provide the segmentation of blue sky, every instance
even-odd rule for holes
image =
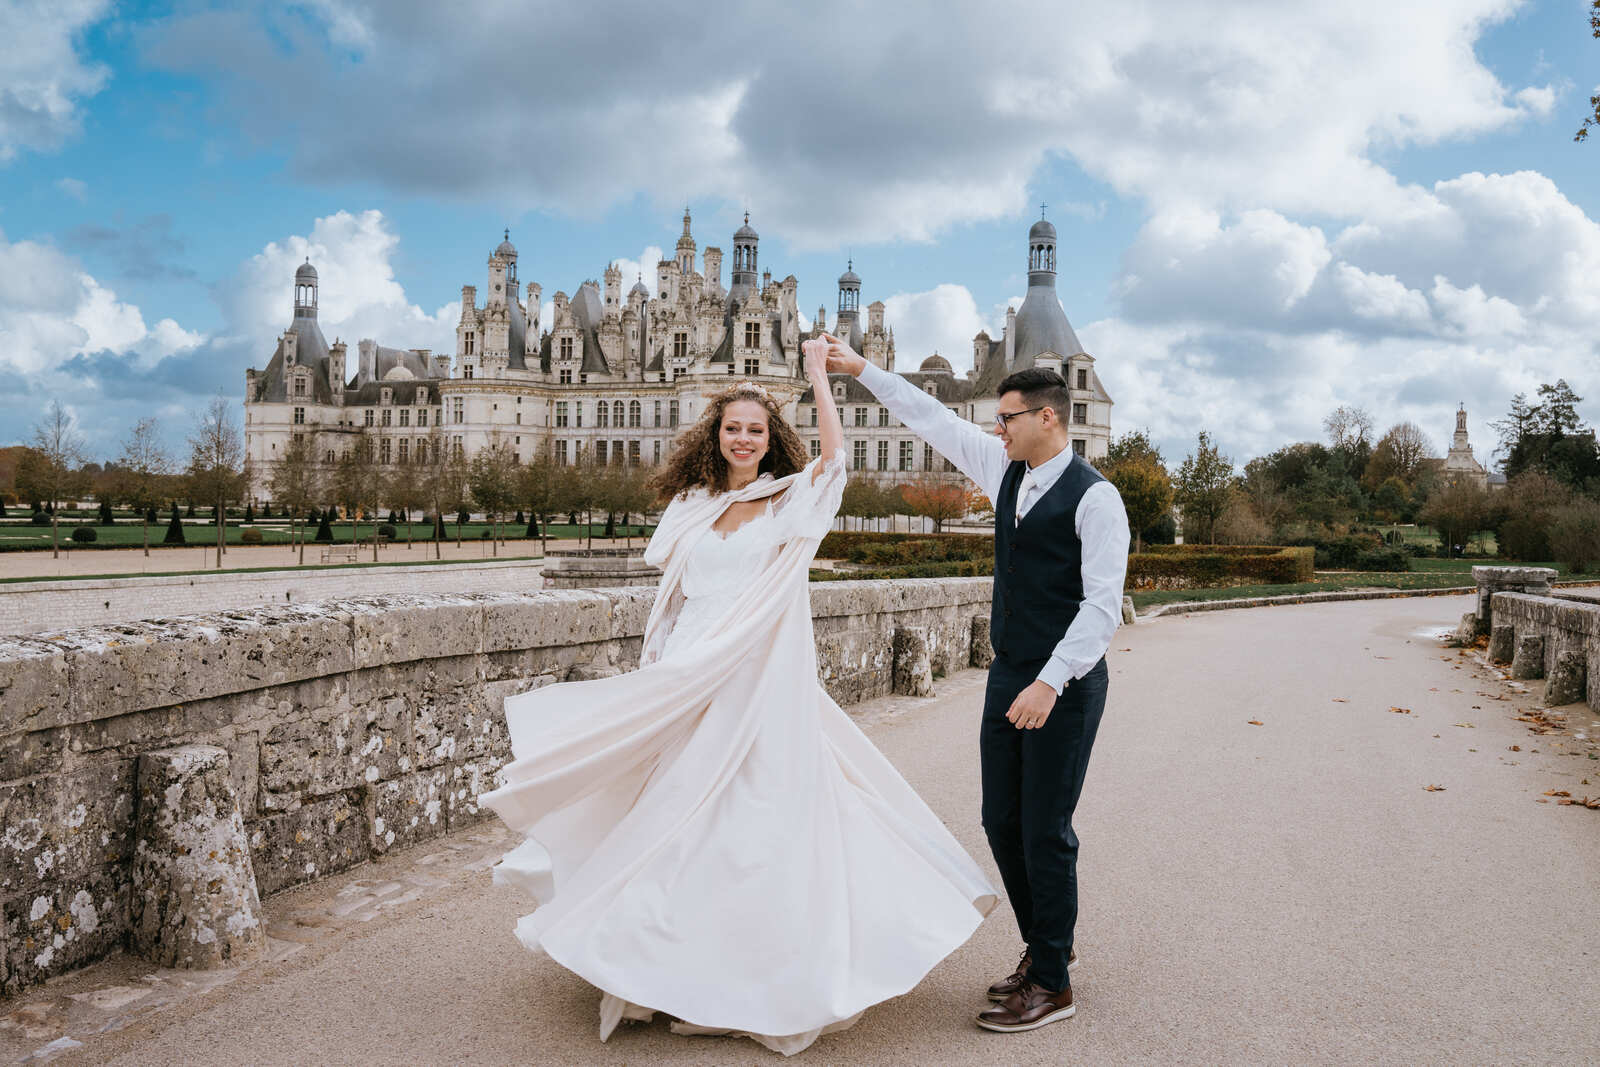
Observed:
[[[843,3],[801,13],[776,4],[743,5],[741,20],[624,3],[586,13],[549,5],[489,7],[464,20],[426,3],[141,4],[72,0],[39,8],[0,0],[0,26],[22,35],[0,72],[0,318],[0,444],[21,441],[51,398],[70,405],[95,452],[108,457],[136,418],[156,414],[175,446],[210,395],[241,396],[245,366],[262,366],[289,314],[291,265],[309,253],[323,272],[323,317],[328,333],[410,347],[447,345],[461,284],[482,284],[484,259],[509,226],[523,279],[570,292],[615,259],[635,265],[674,244],[683,205],[693,208],[697,240],[727,248],[744,209],[762,235],[762,266],[799,278],[802,310],[835,304],[834,280],[852,256],[867,300],[886,299],[903,368],[938,350],[964,370],[976,328],[998,332],[1006,304],[1024,294],[1025,231],[1044,201],[1061,235],[1059,296],[1114,397],[1114,429],[1149,428],[1175,460],[1206,427],[1239,462],[1290,441],[1320,437],[1320,417],[1339,402],[1364,405],[1382,428],[1410,418],[1443,449],[1456,400],[1467,402],[1480,458],[1512,393],[1565,375],[1600,420],[1594,337],[1600,336],[1600,143],[1571,143],[1600,70],[1583,3],[1478,0],[1348,3],[1341,12],[1280,10],[1298,5],[1000,3],[918,19]],[[843,40],[816,27],[849,24]]]

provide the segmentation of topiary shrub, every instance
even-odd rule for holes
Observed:
[[[397,527],[391,522],[380,525],[377,532],[379,537],[392,541],[397,537]]]
[[[172,514],[163,540],[163,544],[176,544],[181,545],[186,543],[183,526],[180,520],[179,509],[175,503],[172,508]]]
[[[96,541],[97,537],[97,532],[93,526],[79,526],[72,531],[71,540],[78,543],[92,543]]]
[[[255,523],[256,519],[253,503],[247,503],[243,519],[246,524]]]
[[[515,513],[513,520],[513,523],[517,525],[523,525],[526,521],[523,511],[519,508]]]
[[[109,500],[101,500],[99,506],[98,523],[103,526],[109,526],[114,525],[115,520],[113,515],[111,506]]]
[[[334,540],[330,520],[331,508],[323,511],[320,517],[318,528],[314,537],[313,541],[328,543]]]
[[[263,543],[263,535],[261,530],[253,527],[242,529],[240,536],[240,540],[242,544],[251,545],[258,545]]]
[[[457,525],[464,525],[470,521],[470,513],[465,509],[461,509],[458,513],[456,519]]]
[[[50,516],[42,510],[39,510],[34,512],[30,518],[30,523],[35,526],[49,526],[51,522]]]

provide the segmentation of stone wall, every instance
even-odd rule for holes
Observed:
[[[1492,621],[1489,653],[1492,660],[1513,666],[1513,675],[1526,680],[1546,679],[1545,694],[1547,703],[1565,703],[1585,698],[1589,707],[1600,713],[1600,686],[1590,682],[1600,677],[1600,603],[1585,599],[1499,591],[1492,596]]]
[[[308,602],[332,598],[397,593],[485,592],[542,589],[541,560],[522,560],[418,565],[414,563],[354,568],[314,568],[155,577],[134,576],[109,579],[61,579],[0,584],[0,635],[31,633],[185,614]]]
[[[130,860],[135,850],[138,758],[152,750],[202,743],[227,750],[229,781],[243,817],[255,879],[262,896],[441,834],[479,817],[477,798],[509,756],[502,706],[505,696],[527,688],[634,668],[654,588],[509,594],[397,595],[255,609],[0,639],[0,988],[11,991],[92,960],[123,945],[130,927]],[[985,658],[990,580],[964,578],[826,583],[810,588],[822,682],[841,704],[887,693],[895,682],[895,647],[907,649],[901,676],[928,679]]]

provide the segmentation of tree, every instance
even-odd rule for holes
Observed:
[[[1553,384],[1543,384],[1538,388],[1539,402],[1529,406],[1523,393],[1514,397],[1509,416],[1492,424],[1501,438],[1496,454],[1508,479],[1530,470],[1540,470],[1575,488],[1584,488],[1600,480],[1600,447],[1596,443],[1594,432],[1583,424],[1577,413],[1577,406],[1581,400],[1563,379]]]
[[[383,500],[396,514],[391,514],[390,522],[403,522],[406,528],[408,551],[412,545],[412,526],[410,516],[413,511],[426,508],[428,503],[426,489],[418,474],[418,463],[395,466],[384,480]]]
[[[1363,480],[1367,485],[1376,488],[1390,478],[1398,478],[1408,485],[1414,482],[1422,464],[1431,454],[1431,445],[1423,431],[1411,421],[1395,424],[1380,438],[1374,447],[1366,465]]]
[[[1105,471],[1105,476],[1117,489],[1122,499],[1135,540],[1135,551],[1142,551],[1143,534],[1169,513],[1175,497],[1171,480],[1163,466],[1147,454],[1121,461]]]
[[[116,489],[120,498],[143,515],[143,541],[144,555],[149,556],[149,528],[155,508],[166,500],[167,482],[171,473],[171,460],[161,443],[158,426],[155,418],[146,418],[137,422],[124,440],[117,470]]]
[[[1183,512],[1186,541],[1197,540],[1214,544],[1214,526],[1228,504],[1234,473],[1232,460],[1222,455],[1206,430],[1199,433],[1196,452],[1186,456],[1174,480],[1175,498]]]
[[[1418,516],[1420,521],[1435,528],[1448,554],[1453,557],[1478,531],[1487,528],[1492,506],[1487,490],[1480,489],[1468,480],[1459,479],[1447,483],[1435,490]]]
[[[491,524],[491,538],[497,556],[500,537],[500,521],[507,509],[515,503],[517,488],[518,462],[515,454],[508,443],[495,433],[486,447],[480,448],[469,463],[468,488],[475,506],[485,513]]]
[[[655,501],[655,494],[650,484],[655,473],[653,469],[640,465],[628,465],[620,478],[614,501],[622,517],[626,545],[631,548],[631,532],[628,521],[630,515],[639,514],[642,522]]]
[[[1094,466],[1103,473],[1126,462],[1135,461],[1150,462],[1165,470],[1165,462],[1160,450],[1153,444],[1146,430],[1135,430],[1114,439],[1110,444],[1106,455],[1093,462]]]
[[[1590,128],[1600,125],[1600,94],[1590,96],[1589,104],[1592,114],[1588,115],[1575,135],[1574,140],[1580,142],[1586,140]],[[1592,0],[1589,20],[1592,36],[1600,39],[1600,0]]]
[[[1332,448],[1349,452],[1356,451],[1370,442],[1374,422],[1368,412],[1358,406],[1339,405],[1322,422]]]
[[[1583,497],[1555,510],[1550,529],[1551,546],[1556,560],[1567,564],[1573,573],[1583,573],[1593,563],[1600,559],[1600,502]]]
[[[373,517],[372,551],[374,563],[378,557],[378,540],[376,515],[382,491],[383,476],[378,461],[376,443],[368,434],[359,431],[351,438],[348,450],[342,453],[333,471],[331,488],[337,503],[344,508],[352,525],[351,544],[358,544],[358,520],[364,516]]]
[[[560,481],[566,468],[557,466],[546,450],[541,449],[528,464],[520,468],[518,480],[518,497],[528,506],[530,514],[529,523],[530,533],[536,532],[540,542],[541,555],[546,553],[547,523],[541,518],[560,508]]]
[[[34,429],[32,449],[38,458],[39,467],[35,487],[43,490],[42,495],[51,506],[51,531],[53,558],[59,558],[58,521],[59,503],[75,490],[80,481],[78,471],[84,462],[83,438],[76,432],[71,417],[58,399],[54,401]],[[19,463],[19,484],[23,476]]]
[[[945,523],[965,516],[970,508],[970,491],[963,476],[924,472],[915,478],[898,486],[898,497],[910,514],[928,518],[934,523],[934,533],[942,533]]]
[[[300,564],[304,564],[306,513],[322,491],[322,471],[316,455],[316,449],[309,436],[296,434],[290,441],[284,451],[274,463],[268,479],[268,490],[291,521],[291,538],[298,546]]]
[[[854,516],[864,524],[865,520],[886,517],[893,513],[882,489],[873,481],[867,478],[850,478],[843,488],[839,513],[843,516]]]
[[[248,483],[241,432],[230,415],[228,402],[219,395],[210,402],[204,412],[197,417],[194,431],[189,438],[190,456],[187,472],[188,483],[195,498],[213,504],[217,517],[217,567],[221,567],[225,545],[227,504],[242,497]]]

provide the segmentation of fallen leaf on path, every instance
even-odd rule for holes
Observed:
[[[1521,750],[1519,745],[1512,745],[1508,747],[1510,751],[1519,752]]]
[[[1559,797],[1564,798],[1572,796],[1569,791],[1561,790],[1548,790],[1542,795],[1549,797]]]
[[[1130,648],[1122,648],[1117,651],[1124,652],[1131,652],[1133,648],[1129,647]]]
[[[1392,657],[1385,656],[1376,656],[1373,658],[1383,660],[1388,660]]]
[[[1592,798],[1584,796],[1582,803],[1585,808],[1592,810],[1600,810],[1600,798]]]
[[[1431,692],[1435,692],[1439,691],[1437,687],[1430,687],[1429,690]]]
[[[1412,714],[1412,709],[1395,706],[1390,706],[1388,710],[1392,713],[1409,715]]]
[[[1475,728],[1475,724],[1463,722],[1458,722],[1453,725],[1460,728]]]
[[[1557,802],[1558,806],[1572,806],[1575,802],[1570,799],[1559,799]]]
[[[1347,703],[1349,698],[1339,698],[1337,697],[1332,699],[1333,702]]]
[[[1429,784],[1424,787],[1425,791],[1434,792],[1445,791],[1445,786],[1434,784]]]
[[[1542,798],[1535,798],[1537,803],[1547,804],[1550,802],[1546,799]]]
[[[1264,725],[1261,721],[1257,720],[1248,720],[1247,724],[1251,725],[1260,726]]]

